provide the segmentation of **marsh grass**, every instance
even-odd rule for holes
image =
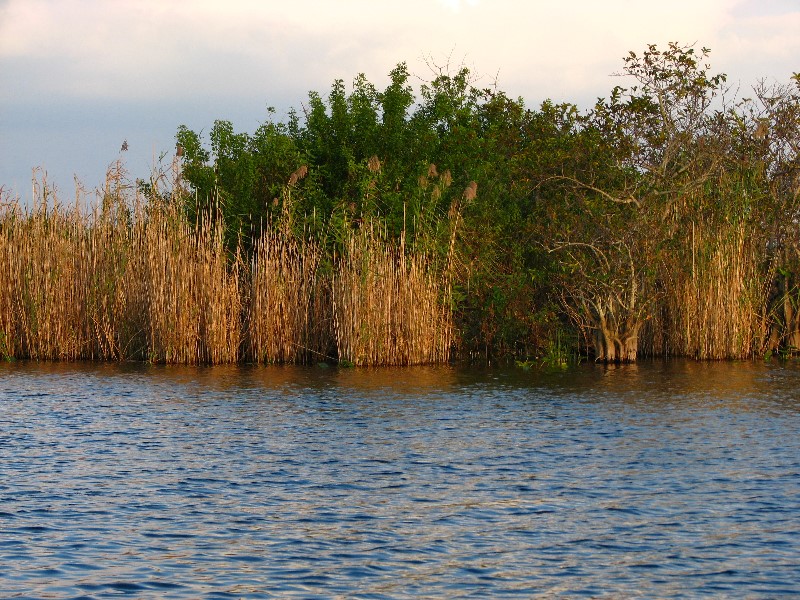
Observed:
[[[769,333],[769,317],[767,311],[771,286],[776,274],[776,265],[766,254],[767,240],[758,222],[757,206],[750,204],[747,198],[753,196],[729,181],[718,181],[714,192],[701,196],[699,192],[673,207],[678,215],[675,237],[678,242],[659,267],[659,277],[662,288],[655,317],[648,325],[653,354],[693,357],[700,360],[747,359],[763,354]],[[737,194],[738,202],[717,200],[717,195],[726,190]],[[722,213],[720,206],[737,207],[729,213]],[[710,207],[721,213],[716,215]]]
[[[370,223],[351,233],[333,277],[332,294],[335,336],[340,358],[354,365],[404,365],[447,362],[454,336],[452,316],[448,303],[445,274],[435,267],[435,261],[425,253],[408,251],[403,237],[398,245],[389,241],[376,224]]]
[[[104,234],[108,227],[94,229],[86,228],[90,218],[78,204],[68,210],[56,203],[44,178],[34,184],[35,203],[30,210],[23,210],[16,201],[5,204],[0,215],[0,263],[2,286],[0,304],[0,327],[8,342],[8,353],[15,357],[24,356],[39,359],[99,358],[114,351],[109,346],[107,322],[98,313],[104,303],[111,308],[113,292],[103,285],[106,274],[111,267],[106,259],[108,254],[101,248]]]
[[[233,251],[226,245],[223,218],[211,209],[191,222],[182,209],[180,182],[167,186],[155,180],[146,199],[140,187],[131,185],[119,163],[113,166],[94,204],[77,194],[73,206],[61,205],[43,177],[37,178],[31,208],[9,199],[0,206],[0,337],[3,357],[48,360],[146,360],[159,363],[214,364],[247,361],[262,363],[302,363],[330,359],[362,365],[434,363],[447,360],[454,334],[439,273],[426,253],[414,253],[367,228],[350,232],[346,251],[322,269],[324,255],[317,243],[294,236],[286,221],[265,228],[246,258],[240,245]]]
[[[692,267],[671,273],[670,288],[663,298],[665,312],[671,316],[663,343],[670,349],[669,354],[687,356],[703,360],[751,358],[759,353],[767,331],[764,312],[770,279],[763,270],[761,262],[744,226],[738,225],[707,240],[696,228],[694,242],[694,259]]]
[[[141,292],[144,296],[146,308],[147,353],[150,360],[156,362],[192,364],[206,363],[213,364],[237,362],[242,338],[241,316],[242,304],[239,287],[240,262],[238,255],[229,261],[224,244],[222,222],[205,217],[193,228],[175,206],[166,206],[152,211],[146,223],[135,228],[135,241],[146,261],[142,271]]]
[[[205,219],[192,228],[175,204],[146,205],[123,179],[120,170],[111,171],[98,203],[89,210],[79,197],[71,208],[59,204],[43,178],[35,183],[33,208],[22,208],[17,201],[4,206],[0,215],[0,329],[8,341],[8,353],[15,357],[56,360],[97,359],[109,360],[142,359],[193,364],[229,362],[237,360],[241,334],[237,260],[229,261],[222,244],[222,224]]]
[[[323,278],[318,274],[322,252],[314,241],[299,241],[286,230],[276,230],[267,228],[256,244],[251,263],[249,305],[249,351],[251,361],[259,363],[301,363],[330,358],[330,317],[326,310],[327,297]]]

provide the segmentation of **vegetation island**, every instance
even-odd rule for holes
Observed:
[[[325,97],[315,92],[282,123],[272,117],[252,134],[235,132],[230,121],[215,121],[207,136],[180,126],[175,154],[165,155],[148,180],[131,181],[121,162],[113,163],[95,202],[63,202],[39,174],[31,207],[0,191],[0,353],[4,358],[131,360],[188,364],[337,362],[344,365],[405,365],[467,360],[560,364],[577,355],[604,362],[631,362],[640,357],[677,356],[699,359],[751,359],[800,349],[800,74],[785,84],[760,82],[745,96],[710,71],[708,49],[674,44],[625,56],[621,74],[628,87],[616,86],[589,109],[547,101],[534,109],[494,88],[475,87],[470,71],[440,69],[415,95],[405,63],[395,66],[383,91],[360,74],[349,89],[338,79]]]

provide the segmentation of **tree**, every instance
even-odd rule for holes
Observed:
[[[697,55],[694,48],[671,44],[664,51],[651,44],[641,56],[632,52],[625,58],[624,75],[636,80],[632,88],[615,87],[608,99],[599,99],[591,112],[573,119],[567,160],[559,166],[561,170],[541,175],[540,187],[548,186],[555,227],[545,238],[545,244],[556,257],[561,274],[558,294],[573,320],[593,341],[596,359],[609,362],[634,361],[639,351],[639,333],[650,317],[660,290],[657,273],[662,247],[655,241],[669,235],[670,220],[666,219],[673,202],[704,186],[716,169],[721,156],[710,134],[719,120],[712,107],[726,76],[709,74],[703,61],[709,53],[705,48]]]

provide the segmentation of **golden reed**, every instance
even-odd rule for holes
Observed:
[[[726,190],[737,195],[739,201],[745,204],[732,214],[715,214],[712,207],[737,206],[732,200],[718,201],[713,194],[698,190],[674,202],[668,217],[674,220],[676,244],[672,248],[668,261],[662,261],[658,268],[661,291],[653,319],[647,323],[644,333],[646,353],[665,356],[686,356],[701,360],[748,359],[764,355],[770,331],[770,291],[776,272],[776,261],[767,255],[768,240],[765,236],[766,230],[758,225],[759,216],[756,209],[746,205],[748,194],[737,187],[736,174],[723,175],[716,184],[715,193]]]
[[[26,208],[11,199],[0,206],[0,352],[4,357],[49,360],[146,360],[159,363],[212,364],[240,362],[275,363],[305,363],[333,357],[347,363],[362,365],[412,364],[442,362],[448,360],[453,333],[451,316],[441,283],[426,257],[393,245],[366,230],[352,233],[347,251],[326,270],[319,269],[324,254],[314,242],[295,239],[286,228],[268,228],[256,242],[249,260],[225,247],[223,223],[218,215],[207,213],[193,223],[187,219],[173,193],[159,194],[148,203],[132,185],[127,185],[120,165],[111,169],[98,203],[89,209],[78,197],[73,207],[60,205],[42,176],[34,185],[34,206]]]
[[[407,252],[403,238],[398,246],[386,240],[371,223],[358,230],[350,233],[345,254],[337,263],[332,285],[332,299],[335,337],[340,359],[355,365],[404,365],[447,362],[453,338],[453,325],[451,311],[442,301],[445,279],[432,267],[433,261],[421,252]]]

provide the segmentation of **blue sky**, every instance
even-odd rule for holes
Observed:
[[[280,119],[290,107],[300,107],[311,89],[325,94],[336,77],[349,81],[361,71],[380,88],[386,84],[388,72],[400,61],[405,61],[419,82],[432,74],[426,63],[468,65],[484,85],[494,84],[533,107],[546,98],[587,106],[621,82],[613,78],[628,50],[641,51],[649,42],[664,46],[670,41],[711,47],[712,71],[723,72],[745,93],[759,78],[786,83],[800,65],[800,0],[672,0],[668,3],[633,0],[514,1],[508,0],[338,0],[334,1],[210,0],[0,0],[0,183],[23,198],[30,195],[31,168],[42,166],[65,200],[74,196],[74,176],[90,189],[101,183],[107,166],[119,157],[123,139],[130,147],[122,157],[134,176],[145,176],[160,154],[172,151],[178,125],[208,131],[215,119],[231,119],[237,131],[251,131],[268,118],[266,107],[275,106]]]

